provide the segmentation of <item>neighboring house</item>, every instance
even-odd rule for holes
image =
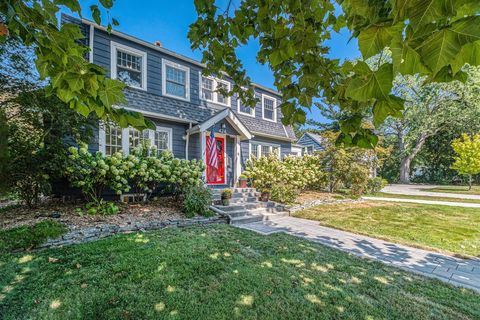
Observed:
[[[307,132],[302,135],[302,137],[297,141],[297,145],[301,146],[303,150],[302,154],[312,154],[316,151],[320,151],[324,150],[323,143],[324,145],[324,138],[320,135],[308,132]]]
[[[127,154],[143,140],[148,139],[159,152],[167,149],[172,151],[175,157],[185,159],[202,159],[205,163],[208,156],[207,141],[213,128],[217,145],[219,166],[216,175],[206,175],[207,184],[225,186],[233,186],[241,173],[246,161],[251,155],[260,156],[275,154],[281,157],[292,153],[292,144],[296,139],[292,128],[281,123],[282,115],[279,109],[282,97],[278,92],[254,83],[256,97],[259,101],[255,108],[245,107],[236,96],[226,97],[215,91],[217,87],[230,88],[232,82],[227,78],[220,79],[202,76],[203,65],[199,62],[161,47],[159,43],[152,44],[117,31],[107,32],[106,28],[87,20],[62,15],[62,23],[73,23],[79,25],[85,36],[83,43],[90,48],[89,61],[105,68],[108,76],[126,82],[125,94],[128,104],[120,107],[139,112],[157,124],[156,130],[145,130],[141,132],[132,128],[122,129],[113,125],[100,124],[96,139],[89,147],[91,152],[100,151],[107,155],[120,151]]]

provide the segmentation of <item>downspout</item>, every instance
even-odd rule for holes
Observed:
[[[185,156],[186,160],[190,159],[189,158],[189,141],[190,131],[188,131],[192,128],[192,124],[190,121],[189,126],[189,130],[187,130],[186,139]]]

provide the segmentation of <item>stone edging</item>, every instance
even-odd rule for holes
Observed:
[[[336,204],[347,203],[355,203],[362,202],[362,199],[355,200],[351,199],[338,200],[320,199],[316,199],[318,200],[314,200],[306,202],[302,204],[295,205],[290,207],[286,207],[287,210],[291,213],[309,208],[320,205]]]
[[[212,217],[196,217],[189,219],[181,219],[157,221],[150,221],[143,223],[138,223],[123,225],[121,226],[109,224],[105,224],[93,227],[76,228],[75,226],[69,226],[69,231],[60,238],[54,239],[50,239],[45,243],[36,247],[35,249],[41,249],[55,247],[59,247],[67,245],[83,243],[93,241],[117,234],[128,233],[142,231],[161,229],[169,227],[179,227],[197,226],[215,224],[228,224],[228,218],[220,215],[216,215]]]

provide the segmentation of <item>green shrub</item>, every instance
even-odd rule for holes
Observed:
[[[298,191],[292,186],[286,185],[274,185],[271,189],[271,199],[274,201],[286,204],[290,204],[294,203],[298,195]]]
[[[44,220],[32,226],[23,226],[6,230],[0,230],[0,252],[5,252],[15,250],[32,248],[44,243],[47,240],[51,238],[57,238],[67,232],[67,228],[63,225],[55,221],[49,220]]]
[[[370,178],[367,183],[367,188],[366,192],[369,193],[376,193],[381,191],[388,183],[388,181],[387,180],[380,177],[376,177],[374,178]]]
[[[358,196],[362,194],[366,191],[367,185],[369,178],[369,169],[366,167],[358,163],[352,163],[346,176],[345,184],[350,187],[350,194]]]
[[[300,157],[288,156],[281,160],[273,155],[268,157],[254,158],[247,161],[247,166],[244,174],[253,181],[253,186],[261,192],[272,192],[272,199],[281,202],[294,202],[298,193],[310,186],[317,184],[324,178],[324,174],[321,168],[318,156],[307,155]]]
[[[209,208],[212,202],[212,193],[210,189],[202,184],[197,185],[189,187],[186,191],[184,195],[183,205],[183,209],[184,213],[187,218],[191,218],[197,215],[205,216],[209,216],[212,214]]]

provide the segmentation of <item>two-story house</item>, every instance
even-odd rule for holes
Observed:
[[[114,125],[99,124],[99,129],[94,142],[89,146],[91,151],[100,151],[107,155],[120,151],[127,154],[143,140],[148,139],[159,152],[167,149],[172,151],[175,157],[185,159],[202,159],[206,164],[209,153],[207,142],[213,129],[217,146],[218,167],[214,168],[206,167],[206,182],[213,186],[233,186],[241,173],[246,161],[251,155],[262,156],[273,154],[282,157],[292,152],[292,144],[296,139],[292,128],[281,123],[282,115],[278,107],[282,97],[278,92],[254,83],[255,93],[258,102],[255,108],[245,107],[236,96],[226,97],[215,90],[221,86],[230,89],[231,83],[227,77],[220,79],[201,75],[204,64],[164,48],[158,43],[152,44],[120,32],[114,31],[108,34],[107,29],[88,20],[62,15],[62,23],[71,23],[79,25],[85,36],[84,44],[90,47],[88,60],[105,68],[107,76],[122,81],[126,84],[125,95],[128,102],[123,108],[141,113],[156,123],[156,129],[140,132],[133,128],[120,128]],[[207,174],[215,168],[216,174]]]

